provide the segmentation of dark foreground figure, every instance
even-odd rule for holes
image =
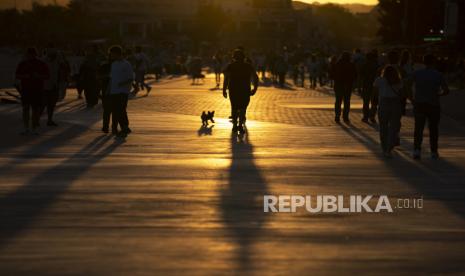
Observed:
[[[428,123],[430,139],[431,157],[435,159],[439,158],[438,147],[439,132],[440,112],[440,96],[444,96],[449,94],[449,88],[442,74],[435,69],[434,66],[436,60],[433,55],[426,55],[424,58],[424,63],[426,68],[416,71],[413,75],[413,79],[415,87],[414,100],[414,114],[415,120],[414,143],[414,152],[413,156],[416,160],[421,158],[421,148],[423,140],[423,132],[427,121]]]
[[[110,74],[110,79],[108,93],[108,99],[110,102],[110,109],[109,111],[114,118],[113,129],[116,132],[117,124],[121,127],[121,131],[117,135],[121,137],[126,137],[131,131],[129,127],[129,122],[127,112],[128,96],[130,93],[132,84],[134,80],[134,73],[131,65],[127,60],[123,58],[123,49],[119,46],[114,46],[109,49],[111,63]],[[104,127],[104,133],[108,125],[109,121],[106,121]],[[110,120],[107,116],[106,120]]]
[[[233,132],[238,132],[245,133],[246,112],[250,101],[250,96],[254,96],[258,88],[258,84],[259,80],[254,68],[250,63],[245,62],[245,55],[243,51],[238,49],[233,52],[233,62],[226,67],[224,74],[225,75],[223,89],[223,95],[226,99],[228,95],[227,91],[229,90],[229,96],[231,104],[231,110],[233,126]],[[251,84],[253,84],[253,88],[251,91]]]
[[[335,70],[334,83],[334,89],[336,97],[335,106],[335,120],[338,124],[340,121],[341,111],[341,107],[342,103],[344,104],[343,115],[343,119],[346,123],[350,122],[349,116],[350,108],[351,97],[353,86],[357,76],[356,71],[355,65],[351,62],[351,58],[350,53],[346,52],[342,54],[341,58],[336,65]]]
[[[43,97],[45,81],[49,79],[50,75],[49,70],[46,63],[42,61],[38,58],[38,54],[36,48],[29,48],[26,53],[26,57],[18,66],[16,72],[16,79],[21,80],[18,89],[21,95],[21,99],[23,108],[23,118],[24,130],[22,134],[28,134],[32,128],[32,134],[38,134],[37,129],[39,125],[41,110],[43,103]],[[32,127],[31,129],[30,121],[32,121]]]

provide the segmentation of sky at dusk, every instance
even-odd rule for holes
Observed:
[[[30,8],[32,2],[34,1],[45,4],[51,4],[53,3],[64,4],[68,3],[69,0],[0,0],[0,9],[3,8],[11,8],[15,6],[15,5],[20,9],[25,9]],[[296,0],[299,1],[305,2],[309,3],[318,2],[322,4],[330,2],[335,3],[344,4],[353,3],[357,3],[373,5],[377,4],[378,0]]]
[[[299,0],[297,1],[305,2],[309,3],[318,2],[322,4],[330,2],[332,3],[347,4],[357,3],[370,5],[374,5],[378,3],[378,0]]]

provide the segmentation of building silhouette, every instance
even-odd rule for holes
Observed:
[[[90,12],[99,18],[106,24],[112,24],[118,31],[121,38],[131,40],[146,40],[155,34],[173,37],[187,32],[195,25],[199,11],[209,5],[214,5],[221,8],[226,15],[231,19],[231,24],[223,32],[223,37],[229,41],[237,40],[247,34],[247,39],[276,40],[277,36],[289,35],[297,31],[297,23],[292,5],[292,0],[78,0],[86,4]]]

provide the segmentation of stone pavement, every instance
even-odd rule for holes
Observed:
[[[446,116],[442,121],[441,160],[434,161],[426,157],[418,163],[410,158],[412,122],[410,116],[403,120],[402,144],[391,161],[380,157],[376,128],[360,123],[360,100],[354,95],[353,125],[337,125],[333,124],[332,99],[330,90],[311,91],[293,87],[286,89],[262,87],[252,101],[248,118],[248,133],[241,141],[230,134],[229,105],[219,91],[210,90],[213,85],[210,75],[204,85],[190,85],[190,81],[183,77],[165,80],[155,86],[148,98],[141,94],[129,102],[129,114],[133,133],[125,141],[101,134],[100,109],[87,110],[72,90],[60,107],[56,119],[60,126],[54,129],[45,128],[39,137],[20,137],[20,111],[17,105],[0,105],[0,121],[4,127],[0,142],[0,275],[351,275],[356,273],[383,275],[465,274],[465,205],[464,201],[465,153],[465,125]],[[263,194],[280,195],[388,195],[392,201],[424,197],[423,209],[395,209],[394,213],[311,214],[303,211],[295,213],[263,213]],[[204,110],[216,110],[217,122],[212,128],[201,128],[199,115]]]

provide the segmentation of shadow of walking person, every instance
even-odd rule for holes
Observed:
[[[0,227],[0,249],[4,247],[16,237],[26,230],[54,203],[59,200],[61,196],[65,194],[76,181],[96,164],[107,157],[125,142],[117,139],[110,144],[106,143],[112,138],[103,135],[96,138],[86,146],[69,158],[58,164],[49,168],[33,177],[21,186],[0,198],[0,219],[2,223]]]
[[[265,214],[263,211],[263,195],[267,195],[267,184],[260,172],[254,161],[254,152],[253,147],[248,138],[248,134],[241,135],[233,134],[231,137],[231,164],[228,170],[228,185],[221,192],[221,204],[222,220],[228,231],[230,236],[237,245],[237,252],[233,259],[238,267],[234,270],[241,274],[253,271],[253,254],[252,245],[259,238],[261,230],[265,221]]]
[[[387,159],[378,154],[377,156],[392,173],[396,178],[405,183],[417,191],[416,197],[424,196],[425,200],[439,200],[451,211],[465,219],[465,201],[463,181],[465,175],[465,171],[463,165],[455,164],[444,158],[437,160],[425,161],[419,161],[413,160],[405,149],[399,148],[395,151],[397,156],[393,159]],[[377,137],[370,134],[354,126],[349,127],[341,126],[344,131],[367,149],[375,153],[379,153],[381,151]],[[401,144],[405,145],[410,143],[401,138]],[[413,148],[413,144],[408,147]]]

